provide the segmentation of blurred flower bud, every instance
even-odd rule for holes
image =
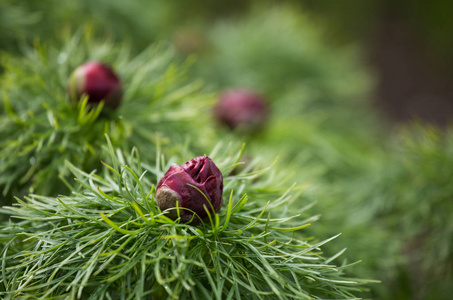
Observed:
[[[97,104],[104,100],[104,107],[107,107],[111,109],[115,109],[121,104],[122,92],[121,81],[112,69],[108,66],[98,62],[88,62],[78,67],[72,74],[68,86],[68,91],[70,99],[74,99],[79,100],[83,94],[89,97],[88,102],[92,104]]]
[[[233,129],[237,129],[248,132],[255,132],[260,130],[266,123],[269,115],[269,109],[266,102],[262,96],[252,91],[243,89],[231,89],[233,90],[228,90],[221,94],[220,98],[217,104],[214,108],[214,114],[217,120],[222,124],[233,130]]]
[[[181,28],[172,36],[172,41],[175,47],[176,51],[182,54],[188,54],[200,52],[204,51],[208,47],[208,43],[206,38],[201,31],[191,28]]]
[[[198,223],[201,219],[205,219],[208,215],[204,207],[204,205],[211,215],[219,211],[223,203],[222,192],[223,194],[223,179],[222,174],[212,160],[206,156],[199,156],[187,162],[182,166],[176,165],[171,166],[159,182],[156,190],[157,204],[162,211],[171,208],[175,208],[178,201],[179,213],[182,222],[187,223],[193,218],[192,223]],[[169,211],[167,215],[175,220],[178,216],[176,209]]]

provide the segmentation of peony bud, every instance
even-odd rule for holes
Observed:
[[[262,128],[269,116],[269,109],[267,104],[261,95],[251,91],[243,89],[232,89],[234,90],[229,90],[223,93],[214,109],[214,113],[217,120],[231,129],[239,129],[239,130],[255,132]]]
[[[181,28],[173,35],[172,40],[176,50],[177,51],[182,54],[188,54],[193,53],[200,52],[208,46],[207,41],[205,36],[203,36],[202,32],[194,29],[188,28]]]
[[[68,91],[70,99],[76,98],[76,100],[80,99],[82,95],[86,95],[89,97],[88,102],[92,104],[97,104],[104,100],[104,106],[115,110],[120,104],[122,96],[122,92],[121,81],[112,69],[108,66],[98,62],[88,62],[78,67],[72,74],[68,86]]]
[[[201,219],[205,219],[208,215],[204,207],[204,205],[211,215],[219,211],[223,202],[222,194],[223,190],[223,179],[222,174],[212,160],[206,156],[199,156],[187,162],[182,166],[176,165],[171,166],[159,182],[156,190],[157,204],[162,211],[171,208],[176,208],[176,203],[178,202],[179,212],[182,222],[187,223],[193,218],[193,223],[197,223]],[[179,215],[175,209],[166,214],[172,219],[176,219]],[[195,217],[192,211],[197,215]]]

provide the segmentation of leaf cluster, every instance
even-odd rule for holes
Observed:
[[[267,95],[272,105],[274,115],[263,134],[251,138],[250,148],[261,153],[278,153],[288,172],[294,172],[299,179],[312,183],[304,195],[318,201],[313,211],[323,215],[320,224],[306,229],[319,238],[342,232],[342,238],[325,250],[332,255],[346,246],[350,257],[360,257],[364,262],[355,268],[357,276],[379,278],[384,284],[372,286],[373,292],[369,297],[398,298],[430,297],[434,299],[449,299],[451,292],[449,285],[453,268],[451,230],[449,223],[451,208],[451,173],[451,133],[422,124],[411,124],[405,130],[391,132],[380,123],[367,100],[371,82],[353,49],[328,49],[310,19],[287,6],[277,6],[272,10],[257,8],[250,16],[219,22],[211,30],[210,38],[216,50],[201,59],[199,74],[206,74],[215,87],[226,88],[235,86],[255,88]],[[212,64],[216,68],[205,68]]]
[[[356,63],[354,51],[330,51],[319,38],[319,31],[290,7],[276,7],[272,10],[257,9],[246,19],[215,22],[214,26],[207,26],[214,51],[199,59],[197,76],[203,76],[215,89],[241,85],[256,88],[268,95],[274,109],[274,117],[266,132],[252,140],[248,154],[274,158],[278,152],[285,166],[279,174],[254,172],[255,162],[237,165],[230,155],[213,153],[226,173],[225,195],[231,195],[220,213],[198,228],[169,220],[156,208],[153,187],[171,162],[182,162],[206,151],[216,138],[208,121],[209,95],[204,95],[199,81],[186,80],[189,61],[175,66],[171,46],[164,44],[155,45],[136,55],[137,40],[148,41],[156,28],[162,28],[157,20],[170,20],[166,4],[157,5],[162,9],[143,10],[143,3],[126,4],[112,1],[97,12],[100,3],[80,1],[65,8],[47,0],[40,10],[44,14],[39,31],[67,13],[79,21],[92,14],[94,25],[111,24],[110,30],[126,23],[135,28],[119,35],[135,40],[132,45],[95,42],[90,36],[65,37],[62,43],[37,45],[23,57],[6,56],[3,60],[6,71],[0,83],[5,87],[0,108],[0,134],[10,137],[0,144],[0,184],[22,200],[5,212],[23,220],[4,227],[1,237],[5,243],[3,269],[5,295],[14,296],[13,291],[44,298],[59,297],[128,298],[258,298],[351,298],[357,291],[356,286],[333,261],[344,251],[325,243],[342,229],[339,222],[324,221],[325,227],[311,226],[302,231],[295,230],[318,218],[309,216],[292,218],[292,214],[306,206],[295,188],[280,188],[296,172],[299,181],[312,180],[322,193],[315,195],[323,204],[318,211],[327,216],[345,211],[350,206],[330,206],[327,202],[334,181],[362,167],[369,145],[369,133],[361,122],[369,117],[359,101],[369,86],[369,79]],[[126,91],[123,104],[117,113],[107,114],[67,101],[66,83],[72,70],[87,60],[101,60],[110,64],[120,73]],[[101,166],[99,162],[112,150],[104,148],[104,133],[109,134],[113,147],[124,149],[113,154],[110,165]],[[122,151],[129,152],[132,147],[137,147],[142,157],[128,158]],[[312,227],[320,228],[315,235],[321,242],[305,234]],[[320,246],[330,254],[328,259],[321,256]],[[222,140],[238,139],[223,132]],[[143,17],[152,10],[159,18]],[[34,195],[23,196],[31,185]],[[167,163],[160,157],[163,153],[171,159]],[[97,168],[102,173],[84,173]],[[71,174],[76,174],[78,184],[72,181]],[[359,242],[348,240],[348,248]],[[345,193],[334,200],[348,198]],[[175,158],[172,154],[186,153]]]
[[[371,184],[366,195],[367,203],[374,208],[374,219],[386,225],[392,233],[392,239],[399,241],[401,253],[405,256],[404,270],[408,275],[414,285],[418,285],[417,289],[420,294],[433,299],[445,297],[450,291],[448,283],[452,281],[453,261],[453,226],[449,223],[453,216],[453,205],[451,201],[453,194],[453,189],[451,185],[453,158],[453,137],[450,130],[444,131],[438,128],[417,123],[400,130],[390,145],[391,150],[385,169],[382,165],[371,172],[368,177]]]
[[[200,149],[210,140],[212,133],[207,123],[207,118],[200,118],[209,106],[210,96],[202,91],[201,81],[189,80],[186,73],[191,61],[176,63],[171,46],[164,43],[153,45],[138,55],[132,55],[129,47],[125,44],[119,46],[106,41],[97,43],[85,29],[70,37],[66,36],[58,47],[38,44],[23,57],[5,55],[2,61],[5,72],[0,80],[2,91],[0,98],[0,151],[0,188],[3,194],[24,195],[30,187],[34,193],[46,195],[57,195],[65,190],[57,178],[69,174],[63,161],[68,160],[85,171],[99,167],[105,133],[109,135],[114,145],[130,149],[136,145],[148,157],[155,157],[156,135],[162,135],[161,146],[169,145],[171,141],[178,141],[178,145],[183,144],[189,131],[193,139],[192,149]],[[125,90],[121,107],[116,112],[104,112],[101,106],[95,108],[87,106],[87,97],[77,102],[70,102],[68,98],[67,83],[72,71],[81,64],[92,60],[100,61],[111,65],[119,74]]]
[[[319,226],[310,228],[315,236],[329,235],[340,230],[343,238],[327,250],[334,252],[347,246],[350,257],[360,255],[363,262],[354,269],[356,276],[362,277],[375,276],[386,284],[372,286],[374,297],[387,298],[397,297],[408,299],[419,297],[426,299],[449,299],[451,276],[453,270],[451,230],[450,222],[452,209],[450,200],[453,194],[449,184],[451,176],[451,148],[452,138],[450,129],[444,130],[420,123],[414,123],[395,130],[391,136],[358,155],[366,159],[360,168],[353,168],[349,174],[337,175],[328,180],[323,175],[314,183],[317,187],[316,195],[321,200],[314,208],[314,212],[322,213],[324,222],[320,222]],[[335,230],[327,225],[333,223],[337,224]]]
[[[297,214],[288,216],[288,203],[296,201],[301,192],[301,188],[276,184],[269,170],[250,170],[253,165],[234,175],[232,171],[238,166],[242,151],[232,155],[220,147],[211,154],[225,176],[225,195],[229,196],[222,210],[197,227],[169,219],[156,205],[154,186],[172,160],[179,160],[176,156],[167,163],[159,152],[153,166],[142,163],[136,149],[129,155],[114,150],[110,143],[111,162],[105,166],[101,174],[87,173],[66,161],[66,165],[77,178],[70,195],[55,197],[32,195],[19,199],[17,204],[4,210],[18,220],[2,227],[0,237],[3,244],[1,263],[2,267],[1,294],[7,298],[28,297],[51,299],[57,297],[100,299],[317,299],[325,298],[350,299],[358,290],[358,281],[346,278],[343,269],[347,266],[338,266],[333,262],[343,251],[329,258],[323,258],[319,248],[333,238],[314,244],[309,243],[300,230],[308,225],[313,218],[301,218],[304,208]]]
[[[373,81],[361,63],[359,50],[353,47],[338,47],[333,50],[325,45],[330,43],[324,39],[319,25],[308,16],[290,4],[272,5],[272,8],[256,6],[248,15],[216,22],[208,32],[209,42],[214,50],[200,57],[199,72],[208,78],[216,88],[247,87],[259,90],[276,104],[284,102],[286,105],[275,105],[274,109],[285,115],[298,115],[305,112],[315,113],[325,109],[336,109],[339,117],[344,117],[347,112],[356,111],[355,107],[363,108],[363,97],[369,90]]]

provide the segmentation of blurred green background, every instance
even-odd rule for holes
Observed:
[[[353,269],[355,276],[380,280],[380,284],[371,284],[364,298],[383,299],[450,299],[453,292],[453,223],[453,139],[449,125],[453,112],[453,39],[453,3],[448,1],[426,2],[378,0],[362,1],[238,1],[218,2],[199,0],[136,1],[104,0],[93,1],[35,0],[22,1],[0,0],[0,48],[3,54],[21,56],[27,47],[37,42],[56,43],[62,34],[75,31],[88,25],[96,37],[113,39],[117,44],[129,44],[136,53],[153,43],[164,41],[172,46],[180,59],[195,58],[189,76],[202,79],[209,92],[216,93],[229,88],[244,87],[256,90],[265,95],[272,109],[272,118],[260,134],[243,136],[218,126],[214,128],[221,136],[238,138],[247,143],[250,154],[257,153],[273,158],[277,155],[288,171],[294,173],[299,183],[310,183],[304,196],[317,202],[313,210],[322,217],[311,229],[314,236],[323,239],[341,232],[336,244],[326,250],[333,254],[346,247],[350,262],[361,260]]]

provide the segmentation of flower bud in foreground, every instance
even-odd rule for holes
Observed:
[[[218,102],[214,109],[214,114],[219,123],[225,125],[232,130],[234,129],[238,129],[242,131],[255,132],[260,130],[267,121],[269,114],[269,108],[264,98],[260,95],[252,91],[243,89],[231,89],[233,90],[228,90],[221,94]]]
[[[104,100],[104,107],[107,107],[111,109],[115,109],[121,104],[122,92],[121,80],[110,67],[98,62],[87,62],[76,69],[71,76],[68,85],[69,98],[79,100],[83,94],[89,96],[88,103],[93,104],[97,104]]]
[[[223,191],[223,179],[222,174],[212,160],[206,156],[199,156],[187,162],[183,166],[175,165],[171,166],[159,182],[156,191],[157,204],[162,211],[171,208],[176,208],[176,203],[178,203],[180,217],[182,222],[187,223],[193,218],[192,224],[195,224],[208,217],[204,205],[211,215],[219,211],[223,203],[222,195]],[[176,209],[168,211],[167,216],[173,219],[178,218],[178,213]]]

